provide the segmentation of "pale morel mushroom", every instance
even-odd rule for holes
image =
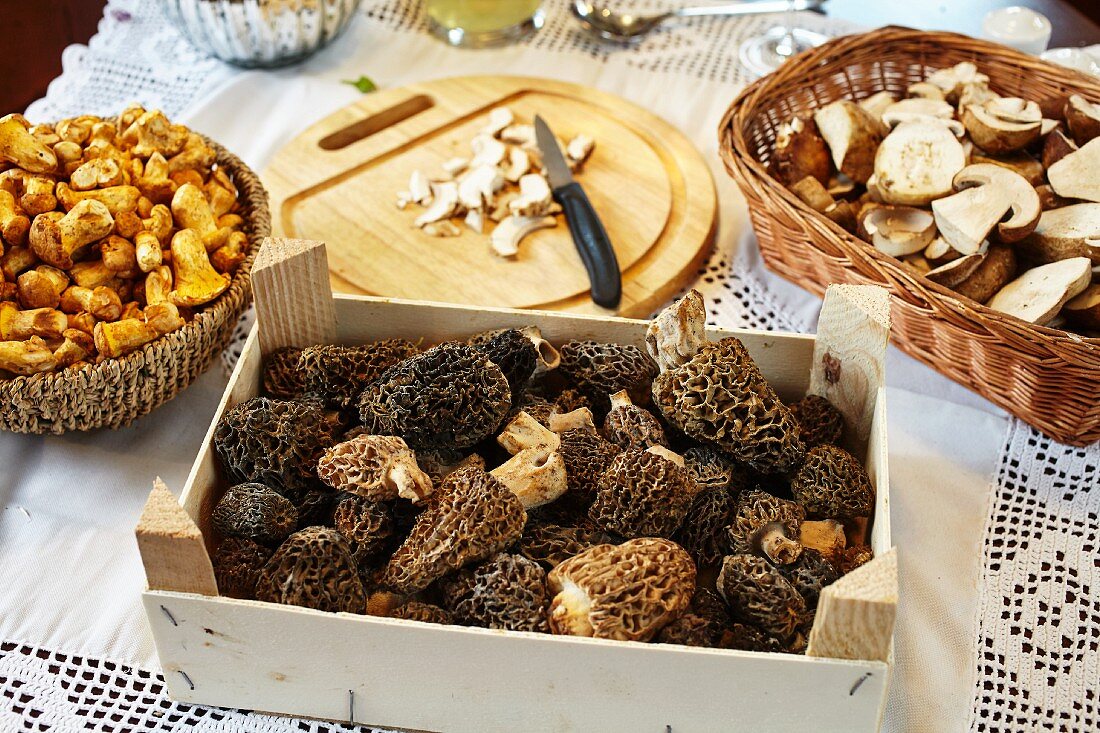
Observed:
[[[549,621],[552,633],[629,641],[649,641],[664,626],[688,608],[695,589],[696,570],[688,554],[672,541],[656,538],[639,538],[616,545],[597,545],[558,565],[548,575],[549,591],[554,594],[551,604]]]
[[[270,558],[258,575],[255,588],[256,600],[302,606],[322,611],[356,613],[366,613],[366,594],[348,544],[339,532],[328,528],[315,526],[306,528],[291,535]]]
[[[798,503],[776,497],[762,490],[754,489],[741,492],[736,511],[728,529],[729,546],[735,553],[750,554],[766,557],[775,564],[790,564],[797,560],[803,549],[800,543],[800,526],[806,515],[805,510]]]
[[[378,501],[391,500],[399,497],[418,503],[431,494],[433,489],[432,480],[418,466],[415,455],[400,437],[367,434],[358,436],[329,448],[317,463],[317,475],[328,485],[338,491],[345,491]]]
[[[518,497],[494,477],[475,467],[466,467],[446,477],[424,509],[416,518],[409,535],[389,560],[382,578],[382,585],[397,592],[409,594],[422,590],[447,573],[487,558],[514,543],[521,536],[526,519],[526,513]]]

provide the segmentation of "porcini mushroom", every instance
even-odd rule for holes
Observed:
[[[1082,203],[1042,212],[1037,225],[1032,233],[1017,244],[1020,254],[1028,259],[1043,264],[1073,257],[1088,257],[1096,264],[1100,264],[1100,203]]]
[[[837,100],[815,111],[814,119],[821,136],[829,147],[835,167],[856,182],[865,183],[875,170],[876,151],[882,138],[879,121],[863,108],[849,100]]]
[[[1044,169],[1048,169],[1067,155],[1078,150],[1079,146],[1070,138],[1065,135],[1061,130],[1055,130],[1048,135],[1045,140],[1043,146],[1041,164]]]
[[[938,70],[929,75],[926,81],[942,90],[946,99],[951,102],[957,100],[965,85],[972,84],[983,85],[988,83],[990,77],[977,71],[977,66],[972,62],[964,61],[947,68]]]
[[[1100,284],[1089,285],[1084,291],[1067,302],[1063,308],[1062,312],[1070,322],[1078,326],[1094,330],[1100,330]]]
[[[961,108],[961,118],[972,141],[981,149],[991,154],[1000,154],[1022,149],[1040,138],[1042,115],[1038,103],[1015,97],[995,97],[980,103],[972,103]]]
[[[899,124],[884,138],[874,154],[873,172],[878,193],[886,203],[916,206],[922,206],[951,192],[952,178],[966,166],[966,153],[955,136],[943,123],[924,118],[917,118]]]
[[[862,238],[874,245],[876,249],[892,257],[900,257],[918,252],[926,248],[936,236],[936,227],[933,215],[922,209],[905,206],[867,206],[861,213],[858,223],[858,232]]]
[[[1078,145],[1084,145],[1100,135],[1100,104],[1091,103],[1078,94],[1074,94],[1069,96],[1064,107],[1063,112],[1069,131]]]
[[[1046,325],[1056,316],[1066,302],[1083,292],[1090,284],[1092,261],[1086,257],[1073,257],[1037,267],[1029,270],[1003,288],[987,302],[988,307],[1039,325]]]
[[[416,457],[403,440],[397,437],[376,435],[359,435],[353,439],[338,444],[327,450],[317,463],[317,474],[322,481],[338,491],[346,491],[379,501],[390,500],[400,497],[418,503],[432,494],[432,480],[417,466]]]
[[[1035,228],[1042,212],[1038,196],[1034,189],[1022,176],[1005,168],[989,164],[973,164],[963,169],[954,177],[953,187],[959,192],[932,202],[932,210],[941,236],[955,249],[964,254],[972,254],[978,251],[988,236],[995,230],[996,237],[1002,242],[1014,242],[1024,238]]]
[[[1066,155],[1050,166],[1047,172],[1047,177],[1054,191],[1060,196],[1071,199],[1080,199],[1093,202],[1100,202],[1100,139],[1095,138],[1077,150]]]
[[[987,251],[965,256],[925,274],[931,280],[947,287],[959,294],[981,303],[985,302],[1016,276],[1017,262],[1013,247],[1008,245],[993,245]]]
[[[786,184],[791,185],[809,176],[823,185],[828,183],[832,170],[832,161],[828,147],[818,131],[817,126],[812,117],[796,117],[782,125],[777,133],[772,157],[769,161],[768,168],[778,179]]]

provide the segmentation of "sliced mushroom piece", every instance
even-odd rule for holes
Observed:
[[[562,454],[546,445],[522,449],[510,459],[489,472],[519,498],[525,509],[529,509],[551,503],[563,495],[568,490],[568,484],[565,464]]]
[[[1100,284],[1092,284],[1083,292],[1066,303],[1061,313],[1071,322],[1081,327],[1093,330],[1100,330]]]
[[[433,196],[432,204],[414,221],[415,226],[422,227],[427,224],[445,219],[454,214],[459,201],[458,194],[458,184],[454,182],[444,182],[431,185]]]
[[[581,165],[590,156],[596,143],[589,137],[583,134],[579,134],[571,139],[565,147],[565,153],[572,167]]]
[[[810,174],[789,185],[790,190],[801,200],[816,211],[822,214],[837,203],[834,198],[817,178]]]
[[[1017,245],[1021,256],[1038,263],[1048,263],[1075,257],[1088,257],[1096,264],[1100,264],[1100,203],[1082,203],[1043,212],[1034,231]]]
[[[1060,130],[1055,130],[1046,137],[1043,147],[1041,163],[1044,169],[1048,169],[1067,155],[1078,150],[1078,146],[1073,140]]]
[[[1066,198],[1096,202],[1100,202],[1100,137],[1087,143],[1077,150],[1066,155],[1050,166],[1047,172],[1048,179],[1053,189],[1057,194]]]
[[[474,153],[474,157],[470,162],[470,168],[476,168],[483,165],[496,166],[502,162],[507,152],[507,146],[498,140],[488,135],[478,135],[471,142],[471,148]]]
[[[835,167],[856,182],[865,183],[875,170],[876,151],[882,139],[881,122],[864,108],[848,100],[837,100],[815,111],[814,119],[821,136],[829,147]]]
[[[971,164],[987,164],[996,165],[1012,171],[1020,175],[1032,186],[1041,185],[1045,180],[1045,172],[1043,164],[1027,153],[1022,151],[1000,156],[990,156],[975,150],[969,158]]]
[[[410,176],[408,188],[408,197],[411,201],[421,205],[426,206],[432,201],[432,192],[431,185],[427,177],[420,170],[414,170]]]
[[[509,148],[508,157],[508,166],[504,172],[504,176],[507,181],[515,183],[519,181],[522,176],[528,173],[531,167],[530,157],[527,152],[520,147],[513,147]]]
[[[927,82],[918,82],[910,85],[907,89],[907,94],[910,98],[934,100],[945,100],[945,94],[943,89],[936,85],[926,81]]]
[[[912,98],[899,101],[891,105],[882,112],[881,120],[887,127],[892,128],[903,122],[931,119],[938,120],[949,127],[956,137],[962,137],[966,129],[954,117],[954,108],[945,101],[925,98]]]
[[[962,146],[951,131],[939,122],[926,119],[921,119],[900,123],[883,141],[874,157],[874,173],[877,189],[886,203],[922,206],[951,192],[953,178],[966,164],[966,156]]]
[[[537,145],[536,137],[533,125],[527,124],[514,124],[505,128],[500,135],[501,141],[526,148],[533,147]]]
[[[961,118],[972,141],[984,151],[995,154],[1007,153],[1024,148],[1039,139],[1041,132],[1042,113],[1037,103],[1016,97],[997,97],[980,104],[970,104],[962,109]]]
[[[1057,315],[1067,301],[1084,292],[1091,280],[1091,261],[1085,257],[1076,257],[1044,265],[1029,270],[1000,290],[986,305],[991,308],[1039,325],[1046,325]]]
[[[474,167],[458,182],[458,202],[468,210],[480,209],[493,199],[494,194],[504,186],[504,176],[496,166],[487,164]]]
[[[933,216],[925,210],[902,206],[877,206],[863,211],[859,221],[858,231],[861,237],[872,244],[880,251],[892,257],[900,257],[918,252],[926,248],[935,236],[936,228]]]
[[[949,288],[953,288],[966,279],[980,266],[986,257],[986,253],[974,253],[959,257],[924,274],[928,279]]]
[[[978,71],[977,66],[972,62],[965,61],[948,68],[938,70],[929,75],[925,81],[943,90],[945,97],[950,101],[957,99],[964,85],[971,84],[983,85],[988,83],[990,77]]]
[[[490,111],[488,123],[481,130],[481,134],[488,135],[492,137],[498,137],[503,130],[513,124],[514,120],[514,114],[508,107],[496,107]]]
[[[426,224],[422,227],[422,231],[429,236],[445,238],[461,236],[462,230],[451,221],[445,219],[443,220]]]
[[[985,303],[1015,277],[1017,270],[1016,256],[1013,247],[1009,245],[994,245],[981,255],[981,260],[976,268],[965,278],[953,285],[948,286],[958,294],[980,303]]]
[[[999,95],[990,89],[986,80],[979,82],[965,82],[959,88],[957,94],[957,99],[948,99],[948,101],[954,101],[958,110],[962,110],[971,105],[979,105],[993,99],[999,98]]]
[[[484,228],[484,215],[482,211],[478,209],[470,209],[464,218],[464,222],[468,228],[478,233],[482,233]]]
[[[871,115],[874,120],[883,128],[881,118],[882,112],[897,101],[897,97],[891,93],[886,91],[880,91],[858,102],[859,106]]]
[[[1091,103],[1079,95],[1075,94],[1069,97],[1064,107],[1063,114],[1071,134],[1078,145],[1083,145],[1100,135],[1100,104]]]
[[[444,162],[441,167],[446,173],[452,176],[456,176],[469,167],[469,159],[461,157],[453,157]]]
[[[509,203],[509,209],[513,215],[525,217],[539,217],[548,214],[550,206],[553,202],[552,192],[547,181],[541,174],[526,174],[519,179],[520,196]]]
[[[556,227],[556,219],[552,216],[541,216],[529,217],[512,215],[500,222],[491,234],[491,247],[496,254],[502,257],[511,257],[518,254],[518,244],[524,237],[539,229]]]
[[[1044,212],[1050,210],[1067,207],[1078,202],[1064,198],[1055,193],[1052,187],[1048,184],[1036,186],[1036,193],[1039,195],[1041,206]]]
[[[924,251],[923,256],[934,269],[947,263],[952,262],[963,256],[960,252],[956,250],[941,236],[936,236]]]
[[[978,251],[988,236],[995,230],[999,241],[1012,242],[1025,238],[1035,228],[1041,213],[1039,198],[1033,187],[1021,175],[1002,167],[990,164],[974,164],[962,169],[954,178],[954,187],[959,193],[932,202],[932,210],[941,235],[955,249],[964,254],[972,254]],[[1011,212],[1011,216],[1005,220],[1006,212]]]
[[[827,184],[832,170],[832,161],[828,147],[818,131],[817,126],[811,117],[795,117],[781,126],[777,134],[772,158],[769,162],[769,170],[782,182],[789,185],[798,182],[807,177],[811,177],[821,184]]]

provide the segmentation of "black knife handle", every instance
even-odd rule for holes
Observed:
[[[580,184],[573,182],[554,190],[554,196],[563,209],[568,226],[590,280],[592,300],[601,306],[612,309],[619,305],[621,298],[621,275],[614,249],[602,224]]]

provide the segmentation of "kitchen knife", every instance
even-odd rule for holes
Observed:
[[[549,183],[555,199],[562,207],[570,232],[587,272],[591,286],[591,297],[594,302],[606,308],[617,308],[621,299],[621,274],[615,253],[604,227],[581,186],[574,179],[555,136],[543,119],[535,115],[535,129],[538,146],[541,152]]]

